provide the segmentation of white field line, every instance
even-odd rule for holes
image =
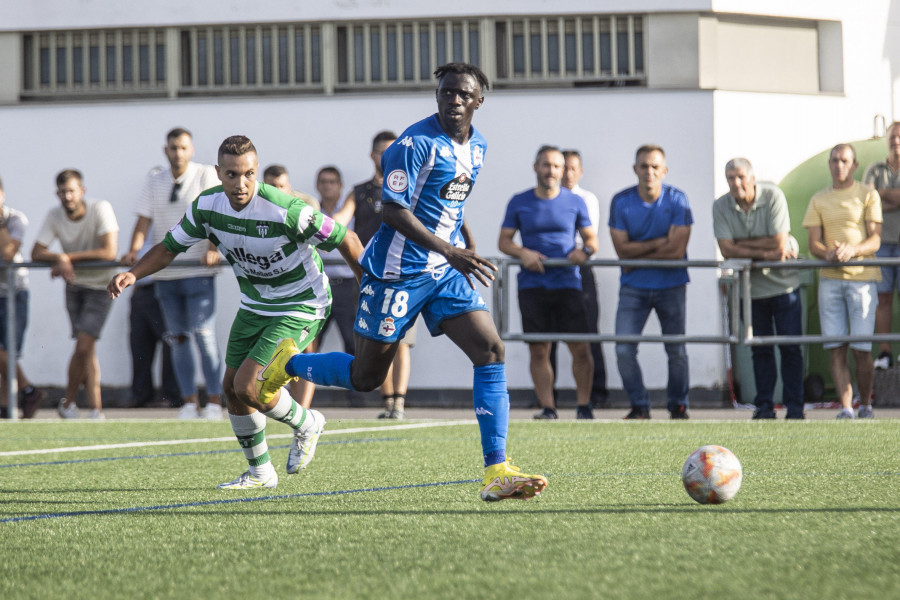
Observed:
[[[152,441],[84,446],[79,446],[0,452],[0,457],[7,456],[16,456],[50,454],[101,450],[158,446],[231,442],[236,441],[234,436],[226,437]],[[352,428],[324,431],[321,435],[331,435],[405,430],[412,429],[476,424],[477,420],[457,420],[407,424]],[[267,439],[292,438],[293,433],[267,435]]]

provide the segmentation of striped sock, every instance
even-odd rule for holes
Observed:
[[[263,480],[268,479],[275,471],[270,459],[265,433],[266,417],[261,413],[255,412],[248,415],[234,415],[229,413],[229,418],[234,432],[249,464],[250,474],[255,478]]]
[[[286,388],[282,388],[280,396],[274,408],[264,413],[265,416],[286,424],[296,430],[301,429],[307,419],[309,411],[300,405],[291,397]]]

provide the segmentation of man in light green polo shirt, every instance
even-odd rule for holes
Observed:
[[[724,258],[747,258],[760,261],[781,261],[796,257],[796,251],[791,245],[789,213],[785,196],[776,185],[756,180],[751,163],[746,158],[734,158],[726,164],[725,172],[730,191],[716,200],[713,206],[714,233]],[[753,269],[751,273],[752,326],[755,335],[798,336],[802,334],[802,308],[799,290],[800,284],[798,273],[792,269]],[[774,396],[777,375],[774,346],[753,346],[752,353],[756,390],[754,419],[775,419]],[[787,410],[787,418],[803,419],[803,362],[800,344],[780,345],[783,402]]]

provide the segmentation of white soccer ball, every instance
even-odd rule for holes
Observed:
[[[729,449],[716,445],[708,445],[700,448],[690,455],[684,464],[682,472],[682,480],[687,493],[696,501],[702,504],[720,504],[733,498],[740,488],[742,481],[742,467],[736,456]]]

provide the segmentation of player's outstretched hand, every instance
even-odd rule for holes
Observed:
[[[111,299],[117,298],[122,292],[126,288],[134,284],[136,280],[134,276],[131,272],[125,271],[127,272],[120,273],[113,277],[108,285],[107,290]]]
[[[471,288],[475,290],[475,284],[472,278],[476,279],[484,286],[489,287],[494,278],[494,274],[497,270],[497,267],[487,260],[481,257],[471,250],[463,248],[454,248],[445,255],[451,267],[452,267],[464,275]]]

